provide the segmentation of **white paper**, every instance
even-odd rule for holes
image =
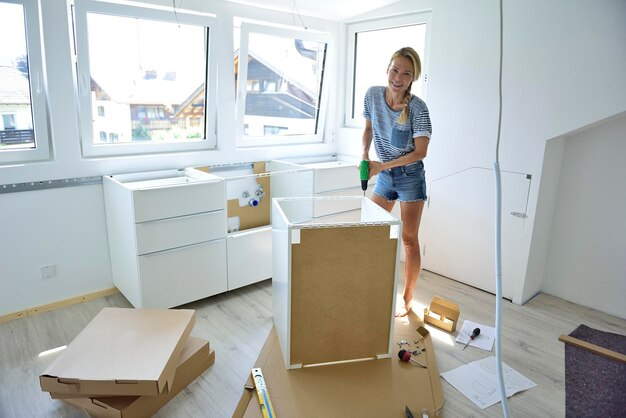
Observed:
[[[493,355],[489,357],[467,364],[447,372],[441,373],[441,377],[447,381],[469,399],[482,410],[501,401],[498,389],[498,381],[496,369],[496,359]],[[506,396],[509,397],[517,393],[533,387],[537,385],[518,372],[503,363],[502,365]]]
[[[489,351],[492,351],[495,339],[495,328],[491,327],[471,321],[465,320],[456,338],[456,342],[464,344],[469,340],[469,337],[475,328],[480,328],[481,332],[474,340],[469,343],[468,347],[474,347]]]

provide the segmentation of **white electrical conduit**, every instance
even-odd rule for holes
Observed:
[[[502,209],[501,194],[501,183],[499,163],[499,148],[501,131],[502,113],[502,84],[503,40],[503,15],[502,0],[499,0],[499,33],[500,37],[499,42],[499,99],[498,122],[496,152],[494,166],[496,193],[495,240],[495,270],[496,292],[495,337],[496,368],[498,380],[498,388],[504,417],[509,418],[508,405],[502,369],[501,346],[501,314],[502,292],[501,253],[501,213]]]

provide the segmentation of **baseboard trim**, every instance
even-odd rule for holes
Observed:
[[[3,315],[0,316],[0,323],[6,322],[30,316],[64,307],[82,303],[88,301],[115,294],[120,292],[117,288],[110,288],[79,296],[46,304],[20,311]]]

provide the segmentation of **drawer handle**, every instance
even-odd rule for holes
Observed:
[[[215,243],[221,240],[223,240],[223,238],[219,238],[219,239],[207,241],[202,242],[188,245],[184,245],[179,247],[170,248],[170,249],[152,252],[139,255],[139,257],[147,257],[156,255],[160,255],[165,253],[177,251],[185,249],[202,245],[206,245],[211,243]]]

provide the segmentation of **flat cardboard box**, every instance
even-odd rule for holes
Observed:
[[[427,351],[412,357],[428,367],[424,368],[410,362],[403,362],[397,357],[319,366],[294,369],[285,369],[276,332],[272,329],[254,367],[260,367],[263,373],[269,396],[277,416],[298,418],[319,417],[331,418],[338,417],[405,417],[405,406],[409,407],[415,416],[420,416],[423,408],[428,409],[430,418],[440,416],[444,402],[441,381],[430,334],[415,314],[411,312],[408,323],[406,319],[396,318],[394,339],[396,343],[406,339],[412,344],[416,339]],[[251,378],[249,378],[233,418],[262,418],[258,399]],[[350,344],[345,341],[338,341],[334,344]]]
[[[154,396],[99,397],[91,398],[63,398],[64,402],[83,409],[90,415],[94,417],[111,418],[133,418],[150,417],[192,382],[213,364],[215,360],[215,352],[210,349],[209,342],[200,338],[190,337],[187,342],[180,358],[173,384],[169,392]],[[54,399],[56,394],[51,394]]]
[[[172,384],[181,353],[195,322],[195,314],[193,310],[161,309],[104,308],[96,316],[40,376],[41,390],[60,394],[105,395],[127,396],[132,395],[156,395],[169,392]]]
[[[454,332],[460,315],[460,311],[457,304],[449,300],[444,299],[438,296],[434,296],[429,307],[424,309],[424,322],[435,326],[448,332]]]

